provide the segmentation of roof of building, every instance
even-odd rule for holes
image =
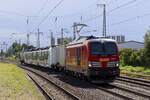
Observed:
[[[131,41],[127,41],[118,43],[118,44],[122,44],[126,43],[133,42],[141,44],[145,44],[142,42],[137,41],[133,40],[129,40]]]

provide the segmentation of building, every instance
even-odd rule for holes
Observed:
[[[144,49],[144,43],[142,42],[135,41],[131,40],[131,41],[122,42],[118,43],[119,49],[130,48],[128,49],[133,49],[137,50]]]
[[[118,43],[123,42],[125,42],[125,36],[123,35],[111,35],[106,37],[108,37],[108,38],[116,40]]]

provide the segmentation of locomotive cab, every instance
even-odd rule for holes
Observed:
[[[116,42],[110,39],[104,39],[98,40],[100,39],[95,39],[93,40],[89,40],[88,45],[89,54],[88,59],[88,77],[93,80],[97,80],[110,81],[110,82],[114,80],[116,77],[120,75],[119,62],[119,53],[118,46]]]
[[[84,36],[80,37],[78,38],[80,39],[75,40],[66,47],[66,67],[65,69],[70,72],[74,74],[73,75],[81,77],[83,76],[90,81],[98,81],[106,83],[114,81],[115,78],[120,75],[119,62],[119,52],[117,42],[111,39],[102,38],[92,37],[94,36],[89,37]]]

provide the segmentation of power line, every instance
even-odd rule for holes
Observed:
[[[117,7],[112,9],[113,10],[108,11],[107,14],[108,14],[114,11],[129,5],[137,1],[138,0],[134,0],[130,1]],[[83,22],[88,22],[96,19],[100,17],[100,16],[104,16],[102,14],[97,16],[96,16],[93,18],[88,19]]]
[[[61,16],[50,16],[53,18],[64,18],[65,17],[66,18],[71,17],[75,17],[76,15],[81,16],[82,16],[84,11],[85,14],[85,11],[83,9],[79,12],[74,13]],[[95,2],[89,5],[85,8],[86,10],[91,8],[94,3],[95,5]],[[82,10],[83,12],[81,12]],[[88,10],[88,12],[89,12],[89,11]]]
[[[14,15],[25,17],[28,17],[26,16],[28,15],[20,14],[22,13],[8,11],[0,10],[0,13],[2,13]],[[29,17],[36,17],[38,16],[27,16]]]
[[[113,3],[114,1],[114,0],[110,0],[112,1],[106,4],[107,6]],[[118,0],[115,0],[116,1]]]
[[[49,16],[61,3],[65,0],[62,0],[56,4],[53,8],[53,10],[52,8],[49,12],[41,21],[33,31],[37,29]]]
[[[118,25],[124,23],[134,20],[143,18],[144,17],[150,16],[150,13],[146,13],[140,16],[137,16],[127,19],[121,21],[113,24],[109,24],[112,26]]]
[[[130,1],[117,7],[109,11],[108,13],[110,13],[114,11],[124,7],[129,5],[137,1],[138,0],[133,0],[131,1]]]
[[[36,13],[38,14],[42,12],[46,6],[48,1],[50,0],[46,0],[39,11]]]

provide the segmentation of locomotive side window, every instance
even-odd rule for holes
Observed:
[[[81,57],[81,48],[77,48],[77,65],[81,66],[80,65]]]

